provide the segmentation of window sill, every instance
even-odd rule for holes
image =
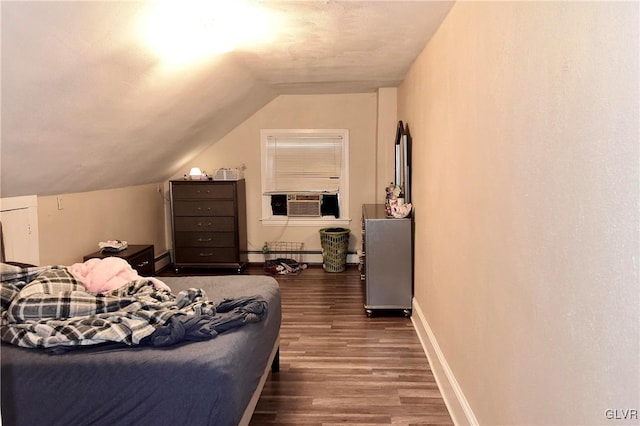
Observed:
[[[339,226],[348,227],[351,222],[351,218],[342,218],[338,219],[330,217],[320,217],[322,218],[315,217],[311,218],[305,217],[287,217],[283,216],[281,217],[270,217],[261,219],[262,224],[266,226],[287,226],[310,227],[315,227],[319,226],[328,227]]]

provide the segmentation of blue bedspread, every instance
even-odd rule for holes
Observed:
[[[158,348],[146,346],[128,347],[109,345],[82,348],[59,356],[49,356],[44,351],[2,344],[1,377],[2,421],[4,425],[150,425],[237,425],[268,363],[269,356],[277,341],[281,319],[281,308],[278,284],[271,276],[230,276],[204,277],[163,277],[163,281],[177,292],[191,288],[202,288],[214,300],[245,298],[258,295],[268,303],[268,314],[263,321],[248,324],[229,333],[222,333],[214,339]]]

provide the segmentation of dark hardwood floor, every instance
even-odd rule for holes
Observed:
[[[276,425],[453,425],[410,319],[398,314],[367,317],[364,310],[364,291],[359,272],[355,266],[350,266],[343,273],[327,273],[318,266],[312,266],[296,275],[275,275],[281,287],[283,314],[280,340],[280,372],[270,374],[251,420],[251,426]],[[260,265],[251,265],[243,272],[249,274],[263,274]]]

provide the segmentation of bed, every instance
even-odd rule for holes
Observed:
[[[277,370],[281,305],[278,284],[271,276],[233,276],[161,277],[174,293],[191,288],[202,288],[213,301],[258,295],[267,302],[267,315],[260,321],[224,332],[209,340],[178,343],[167,347],[129,346],[119,343],[85,346],[54,355],[42,349],[32,349],[1,343],[1,404],[2,422],[5,426],[16,425],[227,425],[248,424],[267,376],[272,369]]]

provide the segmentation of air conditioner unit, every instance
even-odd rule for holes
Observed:
[[[287,194],[287,215],[291,217],[299,216],[310,217],[317,217],[321,216],[321,194]]]

